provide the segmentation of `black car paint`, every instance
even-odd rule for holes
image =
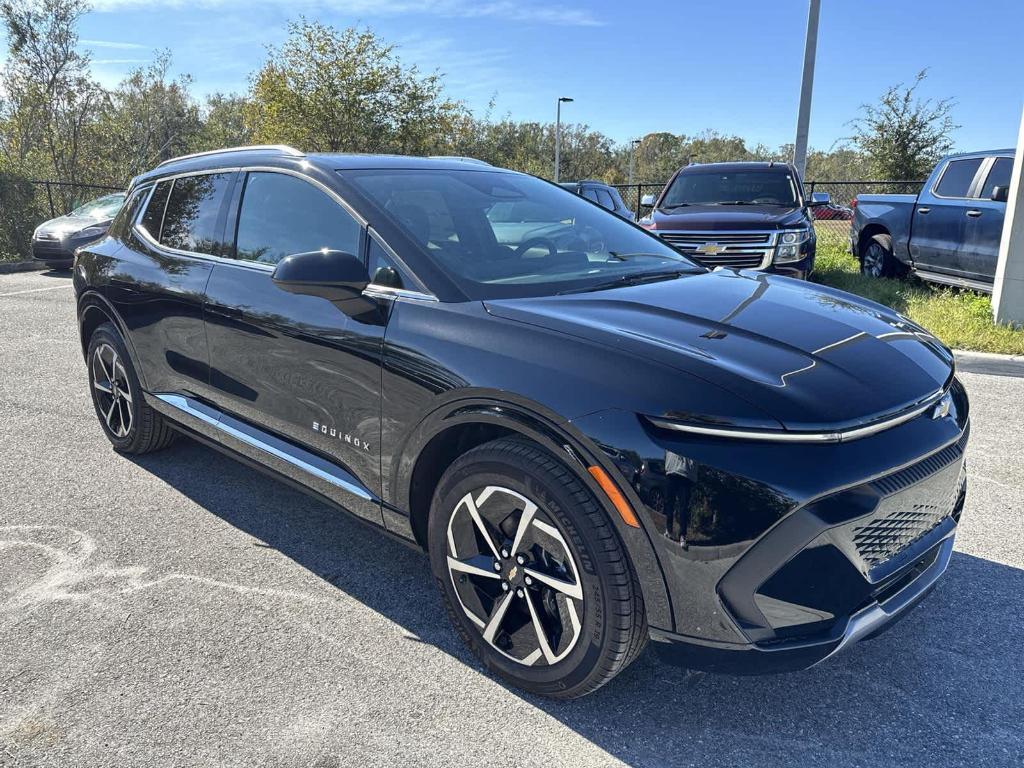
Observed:
[[[723,271],[595,293],[483,302],[469,300],[394,227],[344,182],[344,169],[441,163],[408,158],[302,157],[253,152],[183,160],[136,180],[136,190],[160,176],[220,168],[259,168],[299,174],[342,197],[433,294],[367,293],[367,312],[346,314],[324,299],[287,293],[272,283],[270,269],[228,259],[173,253],[155,246],[124,221],[116,222],[109,237],[81,252],[74,276],[84,346],[98,322],[111,321],[122,331],[149,403],[194,435],[420,546],[429,490],[418,486],[434,453],[451,434],[518,432],[563,458],[605,508],[637,569],[653,638],[694,666],[740,671],[796,668],[818,661],[837,647],[845,620],[883,587],[913,571],[921,561],[894,558],[882,582],[828,543],[814,546],[837,565],[824,579],[821,560],[799,562],[809,543],[871,515],[887,494],[871,484],[933,456],[952,457],[943,469],[962,465],[968,406],[948,350],[922,330],[885,308],[832,290],[761,273]],[[695,435],[656,428],[645,415],[756,429],[801,430],[869,422],[943,388],[951,388],[954,405],[946,418],[920,417],[861,440],[837,444],[780,444]],[[752,601],[771,579],[772,598],[831,612],[833,619],[808,626],[802,638]],[[641,517],[641,529],[626,525],[585,467],[605,468]],[[327,470],[315,475],[253,446],[254,435],[300,456],[307,466]],[[665,471],[673,457],[687,460],[687,477]],[[162,392],[192,405],[187,413],[154,396]],[[671,516],[664,509],[667,497],[684,500]],[[933,557],[945,542],[924,537]],[[677,529],[686,512],[685,543]]]

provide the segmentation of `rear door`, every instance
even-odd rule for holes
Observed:
[[[206,292],[206,327],[210,350],[212,399],[218,410],[260,430],[259,434],[246,432],[247,426],[236,427],[261,448],[296,466],[313,467],[315,477],[298,477],[357,514],[380,524],[380,411],[381,359],[386,313],[373,310],[356,318],[345,314],[324,298],[287,293],[270,279],[275,265],[287,255],[327,248],[364,256],[365,224],[332,193],[310,179],[279,171],[259,170],[241,174],[229,214],[234,244],[231,260],[221,260],[215,267]],[[368,308],[379,311],[379,305],[368,301]]]
[[[214,266],[211,258],[224,250],[221,240],[226,194],[234,177],[233,171],[212,171],[163,179],[154,185],[124,239],[125,246],[112,264],[107,295],[128,327],[130,340],[138,356],[144,387],[153,393],[176,393],[204,396],[208,393],[208,351],[203,320],[203,293]]]
[[[982,183],[977,186],[976,198],[964,212],[966,218],[964,237],[960,251],[960,264],[968,277],[985,282],[993,282],[1007,203],[991,200],[995,186],[1009,186],[1013,162],[1013,158],[1004,156],[990,159],[985,168]]]
[[[970,198],[985,159],[985,157],[951,159],[931,188],[922,191],[915,208],[910,247],[915,267],[927,270],[955,274],[964,274],[960,259],[960,246],[964,239],[967,227],[967,211],[975,201]]]

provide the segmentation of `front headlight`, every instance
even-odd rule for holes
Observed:
[[[84,237],[97,238],[102,236],[107,232],[107,227],[89,227],[80,231],[73,236],[76,238],[86,238]]]
[[[802,250],[802,245],[808,241],[810,237],[810,229],[795,229],[793,230],[784,230],[780,232],[775,257],[775,262],[780,263],[798,261],[803,257]]]

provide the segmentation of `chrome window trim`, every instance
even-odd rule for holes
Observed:
[[[418,301],[433,302],[440,301],[434,296],[416,291],[385,286],[371,283],[363,292],[364,296],[372,298],[391,299],[406,299]]]
[[[939,390],[905,412],[881,421],[861,427],[824,432],[794,432],[763,430],[748,430],[690,424],[652,416],[646,416],[647,420],[659,427],[671,430],[707,436],[769,442],[832,444],[848,442],[873,435],[907,422],[923,414],[946,395],[946,390]]]

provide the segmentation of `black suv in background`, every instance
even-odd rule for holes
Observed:
[[[598,204],[623,218],[631,221],[635,220],[635,214],[624,203],[619,192],[615,187],[599,181],[589,180],[575,182],[562,182],[560,186]]]
[[[518,173],[461,161],[379,156],[306,155],[288,148],[244,148],[173,160],[136,179],[107,237],[78,251],[74,272],[79,328],[96,415],[115,450],[133,455],[163,448],[184,432],[291,482],[339,510],[423,548],[456,631],[493,672],[533,692],[567,699],[593,691],[631,663],[651,638],[667,658],[696,668],[757,673],[809,666],[882,629],[922,598],[947,567],[964,499],[968,404],[949,350],[924,330],[887,308],[829,288],[750,271],[704,269],[649,233],[550,183]],[[548,235],[524,219],[561,224]],[[393,567],[381,562],[382,585]]]
[[[678,170],[657,198],[645,195],[642,205],[653,205],[654,209],[638,223],[653,232],[697,262],[709,268],[726,267],[762,270],[804,279],[813,269],[816,243],[811,207],[829,205],[828,193],[815,194],[813,202],[804,199],[801,180],[792,164],[769,162],[731,162],[689,165]]]

